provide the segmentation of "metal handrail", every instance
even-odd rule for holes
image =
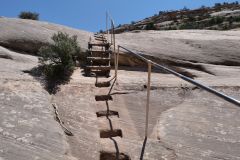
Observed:
[[[179,73],[164,66],[150,60],[144,57],[138,53],[132,51],[124,47],[119,45],[118,48],[118,52],[120,47],[121,48],[136,56],[144,61],[148,63],[150,63],[155,67],[159,69],[163,70],[176,76],[192,84],[209,92],[229,102],[236,105],[236,106],[240,107],[240,101],[229,96],[216,90],[212,88],[202,84],[194,80]]]
[[[107,12],[106,13],[106,27],[107,37],[109,37],[109,30],[111,30],[111,46],[112,44],[115,52],[116,47],[115,38],[115,24],[113,19],[111,15]],[[111,26],[108,31],[108,20],[110,20],[111,24],[110,23]]]

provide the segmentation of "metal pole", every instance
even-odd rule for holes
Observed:
[[[113,31],[112,22],[111,25],[111,44],[113,44],[113,34],[112,36]]]
[[[108,12],[106,12],[106,28],[107,36],[107,40],[109,38],[108,25]]]
[[[115,75],[116,81],[117,83],[118,73],[118,60],[120,47],[118,45],[118,50],[119,51],[115,52],[116,59],[115,70]]]
[[[150,87],[151,77],[151,73],[152,63],[149,59],[148,61],[148,77],[147,92],[147,96],[146,111],[146,115],[145,130],[145,138],[149,137],[148,136],[148,126],[149,108],[150,94],[150,89],[151,85]]]
[[[115,46],[115,30],[114,23],[112,21],[113,29],[113,34],[112,32],[113,36],[113,41],[114,45],[113,43],[114,47],[114,52],[116,47]]]
[[[114,52],[114,58],[115,72],[115,78],[117,78],[117,54],[118,53]]]

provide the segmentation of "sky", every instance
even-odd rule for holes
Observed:
[[[75,28],[95,32],[99,31],[101,29],[105,30],[105,17],[106,11],[110,13],[114,20],[116,25],[129,23],[146,18],[158,13],[160,11],[181,9],[185,7],[192,9],[201,7],[202,5],[207,6],[212,6],[216,3],[229,2],[234,2],[237,0],[170,0],[1,0],[0,7],[0,16],[9,17],[17,17],[21,11],[27,11],[36,12],[40,14],[40,21],[46,21],[64,25]]]

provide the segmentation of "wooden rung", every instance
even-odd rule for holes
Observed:
[[[110,58],[94,57],[87,57],[87,60],[91,61],[95,61],[106,62],[110,61]]]
[[[113,100],[111,95],[96,95],[95,98],[96,101],[104,101]]]
[[[87,69],[95,70],[99,70],[104,71],[111,70],[111,66],[86,66]]]
[[[97,117],[104,117],[105,116],[106,117],[111,116],[115,116],[119,117],[119,113],[116,111],[108,110],[110,111],[100,111],[96,113]]]
[[[89,46],[102,46],[109,47],[111,45],[108,43],[89,43]]]
[[[115,129],[113,130],[100,130],[100,138],[107,138],[118,137],[116,136],[122,137],[122,130],[120,129]]]
[[[111,85],[110,81],[106,81],[108,82],[101,82],[95,83],[95,86],[100,88],[103,87],[110,87]]]

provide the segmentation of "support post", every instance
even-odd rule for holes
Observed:
[[[118,53],[114,52],[114,58],[115,72],[115,78],[117,78],[117,54]]]
[[[111,22],[111,44],[113,44],[113,35],[112,32],[113,34],[113,29],[112,24]]]
[[[118,84],[117,80],[118,78],[118,66],[119,56],[120,48],[118,45],[118,49],[116,53],[115,51],[116,55],[116,63],[115,72],[116,84]]]
[[[151,72],[152,64],[150,60],[148,60],[148,75],[147,90],[147,95],[146,110],[146,114],[145,129],[145,138],[149,137],[148,136],[148,127],[149,113],[149,108],[150,94],[150,90],[151,84],[150,86],[151,80]]]
[[[108,26],[108,12],[106,12],[106,29],[107,35],[107,39],[109,39],[109,35]]]
[[[112,25],[113,29],[112,33],[113,35],[113,39],[114,51],[114,53],[116,49],[115,42],[115,29],[113,21],[112,20]],[[119,53],[119,52],[118,51],[118,53]]]

